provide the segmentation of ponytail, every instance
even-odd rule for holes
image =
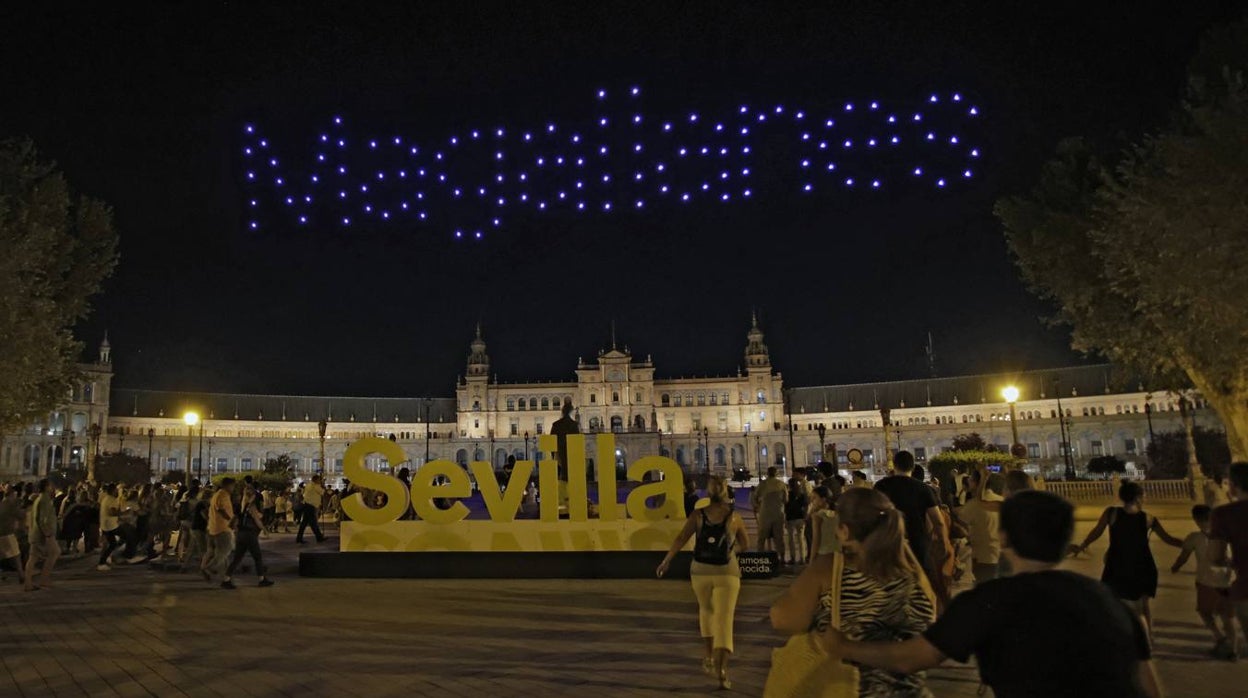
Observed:
[[[920,566],[906,540],[904,520],[900,511],[896,509],[888,498],[878,491],[862,488],[853,488],[843,493],[838,499],[836,508],[840,521],[848,528],[850,539],[856,542],[858,551],[854,561],[857,568],[868,576],[881,581],[886,581],[902,577],[913,577],[920,574]]]

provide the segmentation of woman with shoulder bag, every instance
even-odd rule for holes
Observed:
[[[703,671],[718,679],[720,689],[732,688],[727,673],[728,656],[733,652],[733,626],[735,609],[740,588],[740,570],[735,551],[748,549],[748,536],[741,516],[733,511],[729,490],[723,477],[713,476],[708,479],[706,491],[711,504],[690,513],[684,526],[656,571],[658,578],[665,575],[674,556],[696,535],[693,559],[690,569],[692,586],[698,602],[700,632],[705,644]]]
[[[818,638],[823,631],[833,626],[849,637],[878,641],[901,641],[924,631],[935,619],[935,599],[929,582],[906,542],[902,515],[882,492],[856,487],[841,494],[836,504],[840,553],[816,557],[770,611],[771,624],[779,632],[795,636],[785,648],[775,650],[765,696],[885,696],[930,697],[923,674],[897,674],[869,667],[854,668],[825,653]]]

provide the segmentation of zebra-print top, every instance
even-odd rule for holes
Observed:
[[[852,568],[847,561],[841,580],[841,629],[848,639],[859,641],[901,641],[920,633],[930,625],[934,618],[934,605],[916,579],[901,578],[882,583]],[[925,673],[897,674],[884,670],[859,665],[860,675],[860,697],[877,697],[902,696],[927,698],[932,695],[925,686]],[[825,590],[815,617],[814,628],[821,631],[828,628],[832,596]]]

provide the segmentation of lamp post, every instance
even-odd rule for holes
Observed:
[[[709,429],[706,427],[701,428],[701,434],[703,442],[704,470],[708,476],[710,472],[709,432]]]
[[[102,430],[98,424],[93,423],[88,427],[89,445],[93,450],[88,454],[88,469],[87,478],[89,482],[95,482],[95,477],[96,461],[99,455],[99,441]]]
[[[761,435],[755,433],[756,446],[754,451],[757,463],[758,471],[758,478],[761,483],[763,475],[763,460],[761,452]]]
[[[819,450],[819,461],[822,462],[825,457],[825,446],[826,426],[822,423],[817,423],[816,428],[818,433],[820,449]]]
[[[1068,480],[1074,480],[1076,476],[1069,438],[1068,426],[1066,422],[1066,416],[1061,404],[1061,397],[1059,381],[1054,380],[1054,391],[1057,397],[1057,407],[1059,422],[1059,431],[1061,435],[1064,467],[1064,477]]]
[[[432,398],[425,398],[425,420],[426,427],[424,463],[429,462],[430,452],[430,448],[431,432],[430,425]]]
[[[323,474],[328,472],[325,461],[325,441],[327,429],[327,421],[323,419],[317,423],[318,430],[319,442],[320,468]]]
[[[187,457],[185,469],[185,478],[187,487],[190,487],[191,473],[191,455],[193,446],[194,426],[199,423],[199,415],[193,411],[189,411],[184,414],[184,421],[188,428],[188,442]]]
[[[204,462],[204,420],[200,420],[199,425],[198,454],[198,460],[196,470],[196,477],[202,484],[203,480],[202,474]]]
[[[215,441],[214,439],[210,438],[208,440],[208,467],[210,475],[215,473],[215,463],[213,462],[212,451]]]
[[[1145,410],[1149,436],[1149,445],[1151,446],[1154,442],[1155,438],[1151,416],[1151,405],[1152,397],[1151,393],[1146,394]],[[1150,457],[1149,461],[1150,467],[1152,464],[1152,460]],[[1148,452],[1146,446],[1146,456]]]
[[[155,428],[149,428],[147,434],[149,440],[148,459],[148,463],[149,471],[153,469],[152,458],[153,460],[153,444],[155,433]]]
[[[526,430],[523,435],[524,443],[524,451],[525,461],[529,460],[529,443],[530,433]]]
[[[890,418],[891,412],[888,408],[881,408],[880,413],[882,420],[882,424],[884,439],[884,452],[887,468],[890,472],[893,467],[893,455],[890,447],[889,438],[889,428],[891,424]]]
[[[1006,387],[1002,390],[1002,395],[1009,407],[1012,436],[1012,440],[1011,451],[1013,452],[1016,447],[1020,445],[1016,420],[1016,409],[1015,405],[1020,395],[1020,390],[1016,387],[1011,385]]]

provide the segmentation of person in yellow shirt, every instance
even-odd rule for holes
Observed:
[[[208,550],[201,568],[201,573],[207,581],[211,583],[213,575],[224,573],[226,563],[233,549],[235,517],[232,495],[235,483],[233,478],[227,477],[222,479],[219,490],[212,496],[209,507],[207,535],[208,541]]]

